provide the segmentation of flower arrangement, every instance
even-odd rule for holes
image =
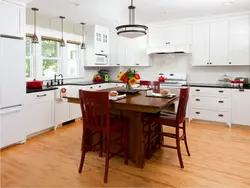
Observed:
[[[136,70],[129,69],[125,72],[120,72],[118,75],[118,80],[120,80],[124,83],[126,84],[126,88],[127,90],[131,90],[132,88],[131,86],[137,83],[137,79],[138,80],[140,79],[140,75],[138,74]]]

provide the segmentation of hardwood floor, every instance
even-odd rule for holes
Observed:
[[[146,161],[146,165],[144,169],[136,168],[130,160],[128,166],[124,165],[123,159],[118,157],[111,160],[110,163],[109,180],[108,184],[103,184],[104,166],[104,158],[99,158],[97,153],[87,153],[85,166],[82,174],[78,174],[78,167],[80,160],[81,126],[81,121],[75,123],[44,134],[34,138],[29,139],[27,143],[6,149],[1,152],[1,187],[8,187],[93,187],[152,187],[174,187],[178,188],[185,187],[199,188],[203,187],[210,188],[250,188],[250,130],[237,128],[229,129],[228,127],[193,123],[188,125],[188,139],[191,157],[188,157],[185,151],[184,142],[182,145],[182,150],[185,169],[180,169],[177,155],[175,150],[164,148],[155,153],[152,160]],[[164,140],[169,143],[169,140]]]

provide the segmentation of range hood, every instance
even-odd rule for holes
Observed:
[[[153,47],[149,47],[147,50],[147,54],[176,54],[191,54],[191,45],[187,44],[183,44],[185,45],[169,45]]]

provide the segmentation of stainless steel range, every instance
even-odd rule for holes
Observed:
[[[163,76],[165,79],[165,81],[161,83],[161,89],[166,89],[171,93],[175,93],[179,98],[180,88],[187,83],[187,74],[183,73],[159,73],[159,77]],[[178,105],[179,101],[177,99],[174,103],[174,111],[177,112]]]

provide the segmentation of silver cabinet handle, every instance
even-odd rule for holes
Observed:
[[[200,112],[196,112],[196,114],[200,114]]]
[[[37,95],[37,98],[45,97],[47,95],[45,94],[41,95]]]
[[[200,99],[196,99],[196,101],[200,101]]]
[[[217,91],[220,93],[221,93],[225,92],[222,90]]]
[[[217,116],[222,117],[225,115],[220,114]]]
[[[246,90],[242,89],[239,89],[240,92],[244,92]]]
[[[220,103],[224,103],[224,101],[217,101]]]

